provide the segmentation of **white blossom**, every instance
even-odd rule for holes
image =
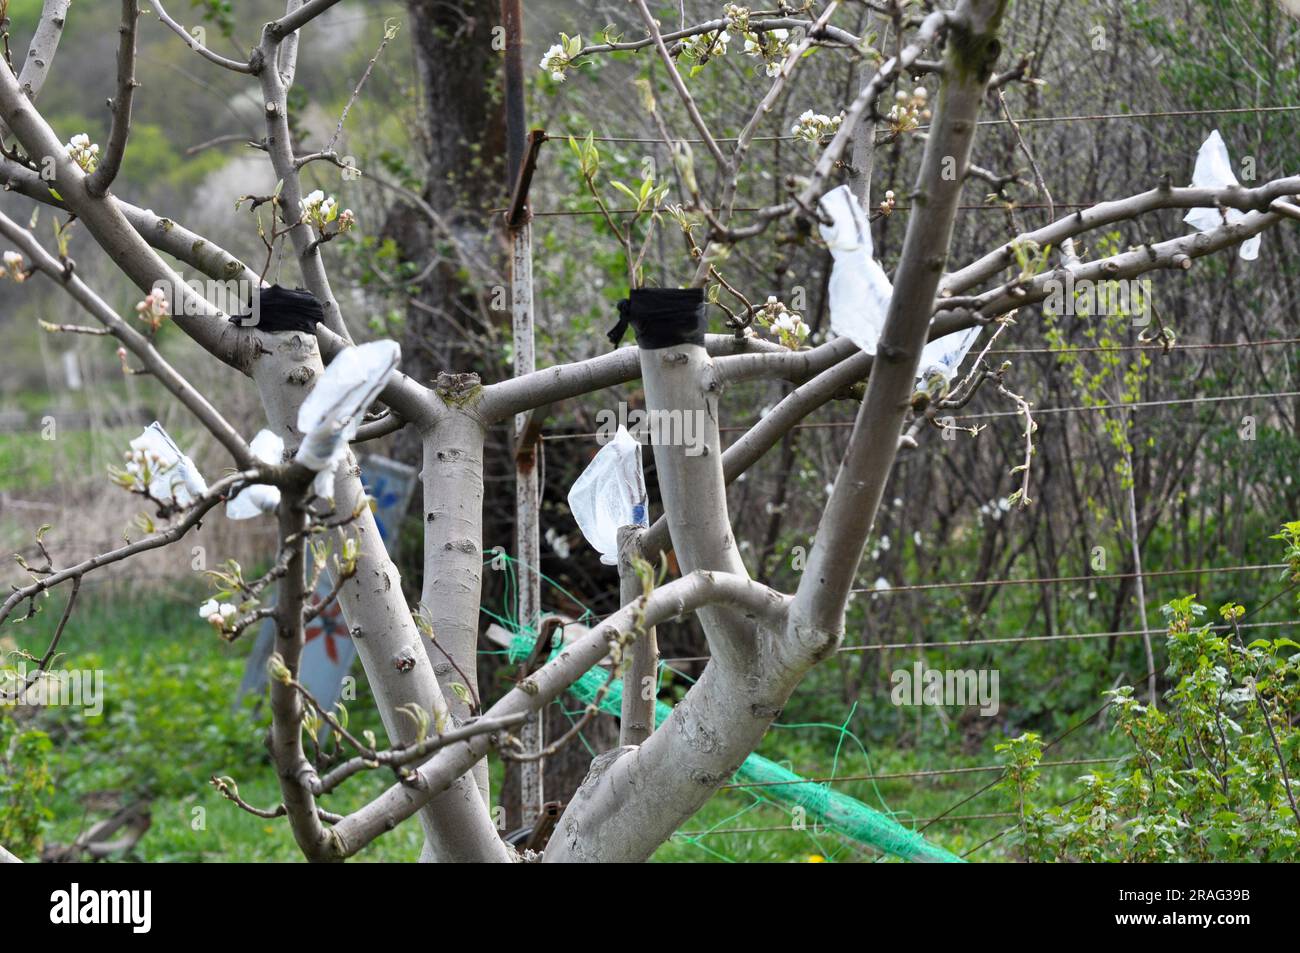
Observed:
[[[727,22],[728,30],[735,30],[742,33],[748,32],[748,19],[750,15],[750,9],[745,6],[729,2],[724,8],[724,17]]]
[[[564,82],[566,71],[572,67],[572,62],[582,49],[582,42],[580,34],[570,37],[561,32],[560,42],[549,47],[539,63],[539,67],[550,75],[551,79],[556,82]]]
[[[775,29],[759,34],[744,31],[744,54],[764,59],[766,76],[773,77],[779,74],[784,58],[790,53],[789,31],[785,29]]]
[[[3,263],[0,267],[0,279],[9,278],[20,283],[25,280],[28,275],[24,258],[18,251],[6,251],[3,255]]]
[[[928,121],[933,117],[928,105],[928,92],[923,86],[918,86],[910,93],[900,89],[895,94],[895,104],[891,107],[886,116],[895,132],[907,132],[915,129],[923,122]]]
[[[87,173],[93,173],[97,167],[100,150],[100,146],[91,142],[87,134],[83,133],[73,136],[65,146],[68,155]]]
[[[546,529],[545,540],[557,557],[566,561],[570,556],[571,552],[571,547],[567,539],[556,531],[554,527]]]
[[[725,30],[709,33],[702,34],[684,39],[681,44],[681,52],[683,56],[693,63],[702,64],[712,57],[725,55],[731,35]]]
[[[300,200],[301,221],[311,225],[321,232],[339,217],[338,201],[332,196],[328,196],[320,189],[312,191],[306,198]],[[340,223],[339,231],[346,231],[354,222],[354,218],[348,210],[346,224]]]
[[[199,616],[218,629],[224,628],[226,622],[235,617],[238,611],[237,606],[228,602],[220,603],[215,599],[209,599],[199,607]]]
[[[797,140],[815,143],[819,142],[824,138],[835,133],[840,127],[843,121],[843,115],[830,116],[817,113],[810,109],[801,114],[796,122],[791,128],[791,132]]]
[[[772,332],[783,346],[795,350],[802,346],[812,331],[799,314],[790,310],[774,296],[769,296],[765,304],[755,312],[754,317],[758,324]]]

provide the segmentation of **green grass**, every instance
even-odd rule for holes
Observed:
[[[130,440],[140,435],[141,426],[106,428],[98,431],[62,429],[56,431],[57,439],[43,439],[40,432],[0,433],[0,490],[19,493],[37,491],[56,485],[66,491],[76,488],[69,480],[81,482],[87,479],[101,478],[107,486],[109,465],[121,466]],[[182,435],[177,434],[174,439],[182,440]]]
[[[240,712],[231,709],[252,637],[246,645],[224,646],[194,611],[204,593],[196,589],[188,600],[172,594],[140,597],[120,590],[106,608],[106,593],[85,590],[60,648],[66,651],[63,668],[104,671],[104,714],[93,718],[71,709],[42,710],[32,726],[48,732],[54,742],[51,766],[55,781],[53,817],[44,834],[45,843],[67,843],[106,812],[86,812],[85,799],[100,792],[115,792],[121,799],[152,798],[152,826],[129,857],[141,861],[292,861],[302,859],[284,819],[264,820],[243,812],[219,795],[208,781],[214,775],[232,776],[246,802],[266,808],[278,803],[281,795],[262,740],[270,714],[253,712],[251,699]],[[359,860],[404,861],[419,857],[420,825],[409,823],[362,851]],[[54,597],[39,616],[20,627],[6,625],[4,632],[29,652],[40,653],[61,610],[61,599]],[[391,783],[391,775],[369,775],[324,800],[323,807],[341,814],[353,810]],[[359,730],[380,727],[363,689],[351,724]]]
[[[214,774],[234,778],[245,801],[266,808],[279,802],[278,786],[263,744],[268,712],[230,709],[251,642],[227,647],[196,616],[202,590],[145,595],[88,585],[63,641],[64,668],[103,670],[106,700],[103,715],[89,718],[71,709],[48,709],[34,723],[52,737],[55,792],[49,806],[54,816],[43,833],[46,843],[69,843],[87,825],[107,815],[85,807],[90,796],[112,791],[122,798],[152,797],[152,827],[127,859],[146,861],[296,861],[302,859],[284,819],[265,820],[248,814],[222,798],[208,782]],[[741,862],[874,861],[879,854],[836,835],[795,829],[783,808],[762,801],[752,789],[727,788],[717,793],[652,859],[663,862]],[[834,725],[792,725],[769,732],[760,752],[809,777],[879,774],[993,761],[987,752],[954,759],[937,740],[932,748],[877,750],[870,758]],[[835,787],[878,810],[893,811],[901,823],[941,813],[991,778],[983,773],[918,781],[846,782]],[[418,857],[422,831],[410,821],[360,852],[361,861],[409,861]],[[957,854],[975,846],[1007,825],[1005,819],[936,825],[926,835]],[[359,777],[323,801],[324,808],[341,814],[355,809],[391,783],[391,775],[377,772]],[[63,605],[55,595],[34,620],[2,630],[25,650],[40,653]],[[359,699],[349,707],[353,729],[383,730],[361,678]],[[993,790],[958,810],[959,815],[1009,810],[1006,796]],[[1086,768],[1048,772],[1047,789],[1068,798],[1069,782]],[[801,706],[839,705],[817,694],[815,681]],[[779,828],[765,831],[688,836],[696,832],[736,828]],[[981,860],[1006,856],[998,845],[980,852]],[[499,762],[491,765],[495,792],[500,790]]]

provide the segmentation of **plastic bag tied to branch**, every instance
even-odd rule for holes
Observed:
[[[171,500],[180,507],[189,506],[198,497],[207,492],[207,484],[193,461],[185,455],[159,422],[154,421],[136,438],[130,441],[130,452],[125,468],[128,473],[140,479],[146,471],[149,475],[147,491],[154,499],[161,501]]]
[[[246,487],[226,503],[226,516],[233,521],[253,518],[263,513],[274,513],[280,501],[281,493],[278,487],[262,484],[256,484]],[[250,448],[257,459],[264,463],[278,465],[283,461],[284,447],[283,439],[271,431],[264,429],[258,433],[250,443]]]
[[[631,525],[648,526],[647,495],[642,466],[640,444],[621,425],[611,441],[601,448],[574,484],[568,495],[568,504],[584,537],[600,554],[602,564],[617,565],[619,528]]]
[[[313,484],[313,493],[323,498],[332,498],[335,469],[347,452],[350,441],[355,438],[367,407],[376,399],[400,361],[400,347],[396,342],[384,340],[367,343],[342,351],[325,370],[299,409],[297,427],[304,436],[294,460],[319,473]]]
[[[832,255],[833,267],[828,289],[832,330],[839,336],[846,337],[866,353],[874,355],[885,324],[893,289],[884,269],[873,257],[873,243],[866,213],[848,186],[843,185],[827,193],[819,202],[819,208],[832,222],[818,227]],[[950,334],[930,342],[924,348],[918,367],[917,380],[937,373],[951,381],[979,334],[981,328],[977,326]]]
[[[1214,129],[1199,149],[1191,183],[1192,187],[1220,189],[1239,185],[1226,146],[1219,130]],[[1244,220],[1246,213],[1238,209],[1194,208],[1185,215],[1184,222],[1201,231],[1209,231],[1220,227],[1225,221],[1232,226]],[[1242,243],[1238,256],[1244,260],[1253,261],[1258,257],[1262,236],[1256,235]]]

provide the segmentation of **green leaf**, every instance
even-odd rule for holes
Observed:
[[[611,186],[627,196],[634,203],[638,202],[638,198],[631,188],[619,181],[615,180],[610,181]]]

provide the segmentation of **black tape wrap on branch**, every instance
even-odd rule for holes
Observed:
[[[290,290],[277,285],[273,285],[259,290],[258,307],[244,314],[231,316],[231,322],[245,326],[254,326],[263,331],[272,332],[296,331],[314,333],[316,325],[324,320],[324,313],[321,305],[311,293],[302,289]]]
[[[704,345],[707,326],[703,289],[631,289],[629,298],[619,302],[619,322],[608,336],[615,348],[620,344],[629,325],[633,328],[638,346],[644,349],[662,349],[683,344]]]

